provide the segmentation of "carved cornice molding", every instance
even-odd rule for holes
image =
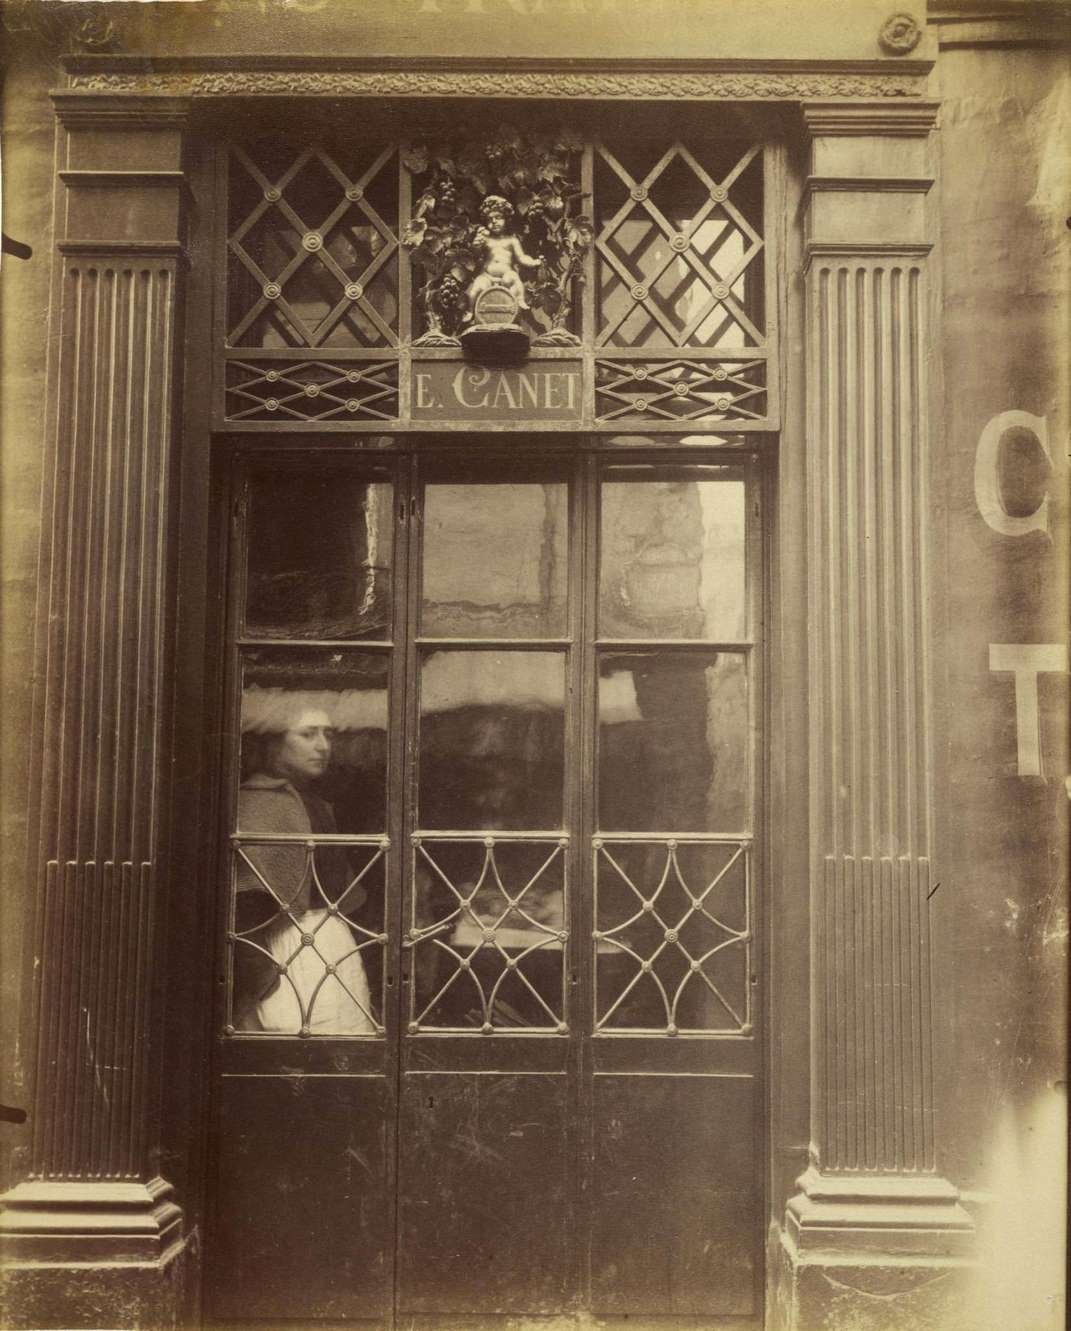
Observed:
[[[805,247],[804,272],[823,261],[852,265],[856,268],[864,267],[868,260],[883,262],[896,262],[921,261],[927,258],[933,249],[932,243],[873,242],[867,243],[849,242],[809,241]]]
[[[1049,22],[1066,24],[1071,17],[1071,4],[1066,0],[929,0],[927,7],[927,23],[1022,22]]]
[[[413,98],[464,97],[528,99],[658,101],[663,100],[793,101],[830,98],[914,99],[925,90],[924,73],[879,65],[879,72],[868,69],[789,70],[649,70],[613,69],[583,71],[552,69],[525,70],[333,69],[297,69],[129,70],[76,68],[69,77],[68,91],[200,98],[204,97],[265,96]]]
[[[53,92],[51,96],[59,120],[67,129],[112,127],[156,129],[182,128],[188,119],[191,104],[183,98],[156,95],[142,96],[126,96],[114,101],[96,94],[89,95],[64,89]]]
[[[804,123],[811,136],[853,137],[860,136],[901,137],[925,137],[935,128],[940,104],[934,101],[913,101],[902,104],[872,101],[853,104],[817,100],[803,106]]]
[[[807,178],[804,185],[805,197],[813,193],[832,192],[839,193],[852,192],[875,193],[928,193],[934,183],[933,177],[867,176],[824,176],[812,175]]]
[[[131,170],[127,169],[105,170],[61,169],[57,174],[65,185],[96,188],[165,187],[181,186],[185,180],[184,172],[171,170]]]
[[[110,256],[140,257],[147,258],[174,257],[189,262],[183,244],[179,241],[127,241],[79,239],[58,241],[55,248],[61,254],[84,258],[106,258]]]

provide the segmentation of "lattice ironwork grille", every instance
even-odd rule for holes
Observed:
[[[372,931],[351,917],[358,899],[387,871],[389,839],[328,836],[235,834],[232,838],[233,855],[228,938],[232,969],[226,1025],[227,1034],[263,1028],[265,1010],[276,1033],[306,1036],[321,1034],[382,1035],[383,993],[372,998],[367,977],[369,956],[379,953],[373,972],[383,974],[382,950],[388,940],[386,932]],[[259,903],[271,903],[254,921],[238,919],[244,894],[252,888]],[[341,877],[323,872],[324,855],[344,856],[347,868]],[[246,983],[235,982],[241,971]]]
[[[730,195],[760,158],[760,147],[753,146],[718,180],[685,144],[678,142],[662,153],[650,168],[643,172],[644,158],[637,155],[632,170],[606,144],[598,144],[598,196],[599,318],[596,338],[599,346],[745,347],[763,344],[757,296],[763,246],[762,237]]]
[[[429,874],[442,889],[439,909],[428,908],[433,894],[414,893],[407,946],[413,949],[416,982],[412,990],[408,1031],[458,1029],[443,1012],[443,1001],[452,989],[465,991],[466,1028],[565,1032],[565,946],[568,941],[567,838],[476,836],[470,838],[421,836],[413,838],[413,881]],[[443,862],[443,848],[472,847],[467,878],[460,883]],[[532,971],[538,965],[543,972],[533,984]],[[555,982],[547,984],[548,970]]]
[[[664,1009],[666,1034],[745,1033],[751,1030],[750,958],[752,936],[748,841],[664,838],[616,840],[597,837],[592,844],[596,907],[596,1031],[603,1032],[652,1029],[637,1013]],[[623,974],[614,974],[613,961],[627,959]]]
[[[397,250],[397,148],[383,146],[366,166],[358,155],[347,171],[324,146],[306,147],[284,166],[290,153],[263,162],[264,170],[243,147],[231,146],[232,215],[257,198],[229,233],[228,244],[232,260],[231,304],[228,313],[228,341],[231,346],[354,347],[398,345]]]
[[[400,242],[412,215],[413,181],[405,164],[406,142],[366,142],[358,132],[305,137],[291,127],[268,139],[227,144],[226,277],[217,328],[222,349],[215,410],[217,425],[238,429],[355,430],[428,428],[411,403],[412,364],[428,352],[415,344],[426,330],[427,314],[418,297],[422,279]],[[532,348],[533,360],[572,356],[582,360],[584,392],[575,424],[592,429],[640,426],[657,432],[683,425],[702,431],[770,429],[776,425],[774,274],[766,251],[768,150],[762,145],[689,132],[685,138],[658,141],[645,134],[589,135],[579,159],[577,187],[595,230],[583,277],[574,293],[576,348]]]

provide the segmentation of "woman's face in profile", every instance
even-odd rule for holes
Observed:
[[[327,713],[320,709],[309,708],[295,714],[288,729],[281,735],[273,750],[271,763],[274,773],[294,782],[304,783],[321,776],[326,769],[330,758],[333,733]]]

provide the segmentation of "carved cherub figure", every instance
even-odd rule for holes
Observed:
[[[520,309],[528,309],[523,284],[518,265],[530,268],[539,267],[540,260],[532,258],[525,253],[518,238],[506,230],[514,211],[512,205],[502,196],[490,195],[485,198],[481,207],[481,217],[485,228],[483,241],[485,251],[484,270],[475,277],[468,290],[470,305],[474,306],[476,299],[485,292],[495,287],[504,288],[517,302]]]

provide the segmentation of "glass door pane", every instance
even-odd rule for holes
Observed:
[[[747,634],[745,482],[741,467],[619,468],[609,471],[601,486],[599,592],[599,631],[601,638],[639,638],[739,640]]]
[[[650,1315],[652,1325],[681,1325],[684,1318],[746,1316],[756,1308],[760,1210],[754,1119],[760,1108],[754,1014],[753,791],[757,534],[751,518],[753,485],[745,463],[670,465],[630,462],[598,465],[591,492],[598,518],[596,567],[589,571],[597,591],[591,647],[595,781],[592,796],[590,994],[592,1084],[591,1261],[592,1312],[609,1317]]]
[[[229,695],[220,896],[219,1040],[216,1046],[214,1181],[205,1304],[210,1317],[268,1327],[306,1321],[314,1308],[340,1320],[391,1317],[394,1251],[393,1195],[399,965],[401,787],[396,738],[402,723],[397,591],[396,500],[409,498],[390,461],[292,456],[237,461],[228,506],[234,515],[227,642]],[[341,1159],[360,1169],[361,1187],[350,1186]]]
[[[429,485],[425,491],[421,632],[429,637],[508,638],[562,637],[566,632],[567,550],[567,487],[561,482],[540,483],[505,481],[473,484],[443,482]]]
[[[297,472],[292,469],[262,472],[251,478],[248,499],[247,566],[244,623],[247,636],[307,639],[389,638],[393,568],[393,488],[387,481],[320,472]]]
[[[504,1325],[522,1317],[560,1313],[575,1301],[573,1173],[577,1125],[569,1106],[577,1041],[571,1011],[570,959],[575,929],[573,824],[578,746],[575,741],[575,573],[583,542],[571,540],[571,465],[556,468],[483,458],[460,465],[425,459],[410,547],[417,580],[408,678],[414,759],[405,918],[407,970],[406,1019],[401,1044],[398,1311],[409,1326]]]
[[[433,474],[423,489],[418,655],[418,782],[410,925],[414,966],[409,1031],[482,1029],[557,1032],[565,1024],[564,944],[568,936],[565,821],[569,571],[568,488],[566,480],[513,467],[476,483],[450,473]]]
[[[242,656],[241,763],[235,831],[230,930],[233,962],[229,1024],[236,1032],[284,1035],[373,1035],[384,1033],[384,981],[388,660],[382,654],[246,648]]]

